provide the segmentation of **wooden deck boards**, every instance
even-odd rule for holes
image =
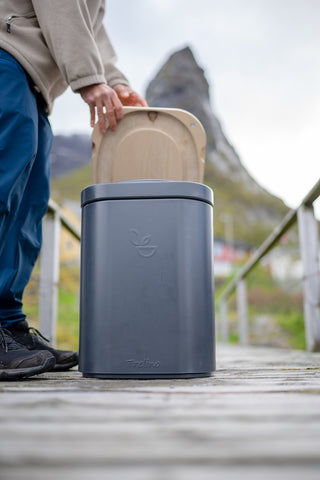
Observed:
[[[311,480],[320,478],[320,354],[267,348],[217,345],[217,371],[210,378],[186,380],[154,380],[136,381],[83,379],[77,371],[65,373],[48,373],[26,381],[0,383],[0,480],[103,479],[157,480],[256,479],[296,479]]]

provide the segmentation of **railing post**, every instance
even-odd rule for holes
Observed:
[[[58,211],[49,211],[43,221],[43,243],[41,251],[40,264],[40,277],[39,300],[39,326],[41,333],[50,340],[51,345],[55,345],[56,341],[57,308],[58,302],[59,261],[60,233],[61,225]]]
[[[237,285],[237,300],[238,322],[239,340],[241,344],[245,345],[248,344],[248,327],[247,304],[247,295],[246,282],[242,277]]]
[[[221,340],[224,342],[228,342],[229,340],[228,316],[228,308],[227,301],[228,300],[224,299],[220,301],[219,306],[220,322],[220,326]]]
[[[301,256],[303,264],[304,278],[303,284],[304,296],[304,311],[305,323],[306,343],[308,351],[320,351],[320,282],[319,261],[318,257],[319,251],[318,225],[314,215],[313,206],[301,205],[297,211]]]

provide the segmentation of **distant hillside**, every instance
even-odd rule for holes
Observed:
[[[243,165],[236,151],[224,135],[219,121],[212,109],[208,83],[202,70],[197,64],[190,48],[186,47],[170,56],[147,88],[146,96],[150,106],[183,108],[194,114],[203,123],[207,136],[205,183],[213,189],[215,199],[214,216],[215,234],[223,238],[226,234],[226,219],[228,219],[228,227],[234,239],[256,245],[262,242],[289,210],[282,201],[268,192],[255,181]],[[91,183],[91,167],[88,163],[91,155],[91,142],[89,137],[76,135],[70,137],[56,137],[52,155],[53,180],[52,185],[52,196],[61,202],[65,197],[79,201],[81,189]]]
[[[51,172],[52,178],[58,178],[65,175],[71,171],[82,167],[90,162],[91,156],[91,139],[89,135],[70,135],[72,136],[55,135],[51,153]]]
[[[51,182],[51,197],[55,200],[60,204],[66,199],[76,201],[80,204],[81,192],[84,188],[92,183],[91,163],[84,166],[71,171],[64,175],[57,178],[53,178]]]

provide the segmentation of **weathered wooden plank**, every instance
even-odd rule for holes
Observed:
[[[271,477],[298,480],[302,476],[308,480],[318,478],[320,462],[320,354],[252,347],[217,345],[217,371],[210,378],[182,380],[113,381],[109,380],[83,379],[78,372],[50,373],[26,381],[0,383],[0,407],[4,413],[0,418],[0,432],[5,441],[0,443],[1,480],[69,478],[81,480],[89,476],[91,480],[103,478],[121,479],[180,480],[216,478],[246,480],[256,478],[264,480]]]
[[[247,295],[246,280],[242,278],[237,285],[237,304],[238,320],[238,324],[239,340],[242,345],[248,344],[248,324],[247,301]]]
[[[219,332],[221,335],[221,340],[224,342],[228,342],[229,338],[229,334],[228,313],[228,307],[227,300],[222,300],[219,305],[219,315],[218,322]]]
[[[81,233],[80,232],[77,228],[60,209],[59,205],[53,200],[50,197],[48,209],[48,213],[52,215],[56,213],[58,213],[60,218],[61,224],[73,237],[80,241],[81,237]]]
[[[298,210],[298,221],[300,244],[300,249],[304,274],[303,278],[304,300],[304,311],[306,338],[306,342],[308,350],[313,351],[320,351],[320,286],[319,251],[318,222],[315,220],[313,205],[306,206],[302,205]]]
[[[60,231],[61,225],[59,215],[57,211],[48,211],[43,223],[43,243],[41,251],[40,264],[39,308],[39,327],[43,335],[49,339],[52,345],[55,345],[56,339],[56,332],[58,300],[58,294],[60,243]]]

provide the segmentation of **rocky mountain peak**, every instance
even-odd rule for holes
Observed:
[[[224,134],[220,123],[213,111],[210,95],[210,88],[203,69],[197,63],[191,48],[187,46],[171,55],[150,83],[146,92],[146,97],[149,105],[156,107],[162,107],[181,108],[189,111],[197,117],[204,126],[207,136],[207,161],[212,162],[219,171],[225,175],[229,175],[231,179],[241,180],[246,183],[247,187],[254,190],[262,189],[252,178],[242,164],[238,155]]]
[[[203,69],[196,63],[195,59],[190,47],[186,47],[174,53],[173,53],[148,86],[146,94],[148,100],[154,107],[154,102],[160,107],[168,106],[168,102],[180,105],[180,108],[184,107],[200,113],[199,104],[205,99],[209,102],[209,85],[205,77]]]

